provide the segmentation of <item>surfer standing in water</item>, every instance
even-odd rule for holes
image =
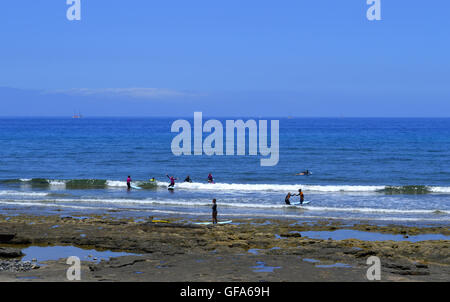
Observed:
[[[301,189],[299,189],[299,193],[294,196],[300,196],[300,205],[302,205],[304,201],[304,195]]]
[[[212,202],[213,203],[212,210],[212,222],[213,224],[217,224],[217,208],[216,199],[213,199]]]
[[[174,187],[175,183],[175,180],[178,180],[172,176],[170,176],[166,174],[166,176],[170,179],[170,183],[169,187]]]
[[[285,198],[285,203],[288,205],[290,205],[290,197],[292,196],[290,192],[289,191]]]
[[[208,183],[214,183],[213,177],[211,173],[209,173],[208,178]]]
[[[132,180],[130,176],[128,176],[127,179],[127,189],[128,191],[131,190],[131,182]]]

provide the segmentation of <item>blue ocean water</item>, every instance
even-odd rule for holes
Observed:
[[[171,142],[177,133],[170,133],[171,125],[178,118],[1,118],[0,126],[0,213],[24,212],[47,213],[63,212],[102,213],[119,210],[130,215],[163,216],[167,215],[198,218],[210,217],[211,198],[217,198],[220,217],[235,218],[257,217],[303,219],[325,218],[407,222],[446,223],[450,222],[450,119],[330,118],[280,118],[280,162],[274,167],[261,167],[260,156],[174,156],[171,150]],[[312,202],[300,208],[284,205],[284,198],[287,192],[295,193],[300,188],[304,191],[305,199]],[[166,174],[178,177],[175,192],[168,192]],[[127,191],[125,180],[128,175],[143,189]],[[307,168],[314,174],[308,176],[295,176]],[[207,184],[207,173],[213,173],[215,184]],[[194,183],[181,183],[188,174]],[[156,185],[149,182],[151,177],[156,177]]]

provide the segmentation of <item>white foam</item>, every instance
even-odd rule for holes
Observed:
[[[0,191],[0,196],[34,196],[38,197],[39,196],[48,196],[49,194],[50,193],[38,192],[30,192],[12,191]]]
[[[126,187],[127,185],[125,181],[109,180],[107,180],[106,183],[107,186],[112,187]]]
[[[350,208],[342,207],[343,208],[325,207],[302,206],[309,210],[321,211],[330,212],[328,211],[345,212],[355,212],[370,213],[401,214],[432,214],[438,211],[443,214],[450,214],[450,211],[442,210],[421,210],[395,209],[373,208],[358,208],[348,207]]]
[[[52,186],[64,186],[66,185],[66,181],[62,180],[48,180],[49,184]]]
[[[8,201],[0,201],[0,204],[10,204],[26,206],[34,206],[58,208],[67,208],[83,210],[117,210],[135,212],[157,213],[162,214],[180,215],[205,216],[210,216],[204,212],[194,212],[164,209],[159,210],[155,209],[119,208],[115,208],[95,206],[89,206],[61,204],[56,202],[71,202],[75,201],[88,202],[105,202],[105,200],[91,199],[58,199],[47,202],[43,201],[37,202],[34,200]],[[263,217],[267,218],[271,217],[276,218],[290,218],[313,219],[329,219],[352,220],[358,220],[393,221],[418,221],[443,222],[450,221],[448,218],[437,218],[439,219],[420,217],[396,217],[392,216],[388,217],[371,217],[343,216],[317,215],[313,215],[314,211],[308,211],[309,215],[305,215],[307,212],[295,213],[225,213],[221,214],[221,217]],[[129,203],[138,201],[139,202],[155,203],[157,201],[140,200],[109,200],[109,202],[121,202],[125,201]],[[348,208],[347,210],[355,211],[355,208]],[[392,213],[397,213],[391,210],[386,210]],[[371,211],[374,209],[363,209],[364,211],[368,210]],[[280,205],[277,207],[287,207],[284,205]],[[398,213],[402,213],[405,211],[400,211]],[[220,206],[224,206],[222,202]],[[329,210],[331,208],[324,208]],[[202,205],[204,203],[198,203]]]
[[[256,192],[260,191],[275,192],[289,192],[293,193],[298,192],[298,189],[308,192],[319,192],[330,193],[337,192],[360,193],[368,193],[381,191],[391,186],[367,185],[318,185],[296,184],[252,184],[230,183],[216,183],[212,184],[195,182],[191,183],[183,182],[177,182],[175,188],[181,189],[203,191],[224,191],[232,193],[235,192]],[[126,187],[126,181],[120,180],[107,180],[105,184],[109,187],[115,187],[122,188]],[[450,187],[436,186],[426,187],[433,193],[450,193]],[[53,186],[64,186],[67,182],[67,180],[48,180],[49,184]],[[167,187],[169,183],[167,182],[157,181],[157,185],[161,187]],[[136,181],[136,184],[147,183],[142,181]],[[29,181],[32,179],[21,179],[23,182]]]
[[[385,186],[352,186],[340,185],[342,186],[326,185],[323,186],[319,185],[287,184],[248,184],[226,183],[216,183],[212,184],[208,183],[200,183],[192,182],[194,183],[180,182],[175,185],[175,188],[195,190],[228,191],[262,191],[291,192],[297,192],[299,188],[305,191],[330,192],[375,192],[384,189]],[[165,182],[157,182],[158,186],[166,186],[169,184]]]
[[[124,205],[130,204],[139,205],[160,205],[184,207],[211,207],[211,201],[209,200],[202,201],[194,200],[186,200],[180,199],[176,200],[170,199],[113,199],[107,198],[103,199],[85,198],[78,199],[62,198],[57,199],[48,199],[47,202],[66,203],[96,203]],[[307,210],[311,212],[350,212],[372,214],[370,213],[393,214],[434,214],[437,210],[441,214],[450,214],[450,210],[432,209],[416,209],[412,210],[408,209],[397,209],[354,207],[325,207],[305,205],[298,209]],[[243,203],[238,202],[234,203],[226,202],[220,202],[219,206],[226,208],[237,208],[260,209],[297,209],[292,206],[284,204]],[[28,201],[32,202],[34,200],[20,200],[23,201]]]
[[[450,193],[450,187],[431,187],[429,188],[431,192],[438,193]]]
[[[18,201],[10,202],[8,202],[0,201],[0,204],[10,204],[26,206],[34,206],[49,207],[68,208],[86,210],[100,210],[98,209],[105,210],[117,210],[117,208],[110,208],[90,207],[84,206],[68,205],[64,205],[52,203],[33,202],[27,201],[16,202]]]

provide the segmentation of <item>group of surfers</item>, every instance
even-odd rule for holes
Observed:
[[[177,180],[178,179],[173,176],[169,176],[167,173],[166,175],[169,179],[170,183],[168,187],[172,189],[175,185],[175,180]],[[131,183],[132,181],[131,176],[128,176],[127,179],[127,186],[128,190],[131,190]],[[211,173],[210,172],[207,178],[208,182],[209,183],[214,183],[214,179]],[[192,183],[192,180],[189,175],[185,178],[184,182],[187,182]],[[154,182],[156,181],[155,178],[151,178],[150,181],[150,182]]]
[[[301,189],[299,189],[297,194],[291,194],[289,191],[288,193],[285,197],[285,203],[290,206],[290,198],[293,196],[299,196],[300,198],[300,205],[302,205],[304,201],[304,195]],[[178,180],[174,176],[170,176],[166,174],[170,181],[169,188],[173,188],[175,185],[175,180]],[[127,186],[128,190],[131,190],[131,184],[132,180],[130,176],[128,176],[127,179]],[[208,183],[214,183],[214,179],[211,173],[209,173],[207,179],[208,179]],[[306,171],[296,174],[297,175],[312,175],[310,174],[312,173],[307,170]],[[187,182],[192,183],[192,180],[189,175],[185,178],[184,182]],[[154,183],[155,179],[155,177],[149,180]],[[215,203],[215,198],[214,200],[214,205]],[[216,209],[218,208],[215,205]]]
[[[293,196],[299,196],[300,198],[300,205],[303,204],[304,200],[304,195],[301,189],[299,189],[297,194],[291,194],[290,192],[286,195],[285,199],[285,203],[290,206],[290,198]],[[212,199],[212,223],[215,224],[217,223],[217,206],[216,199]],[[166,174],[170,181],[169,188],[173,188],[175,185],[175,180],[178,180],[174,176],[170,176]],[[131,190],[131,184],[132,180],[130,175],[127,178],[127,186],[128,190]],[[210,172],[207,178],[208,179],[208,183],[214,183],[214,179],[211,173]],[[306,171],[296,174],[297,175],[311,175],[311,174],[307,169]],[[185,178],[184,182],[190,182],[191,184],[192,180],[189,175]],[[155,179],[155,177],[149,180],[154,183]]]
[[[176,178],[173,176],[165,175],[169,178],[170,182],[169,186],[167,187],[174,187]],[[207,178],[208,182],[209,183],[214,183],[214,179],[211,173],[210,172]],[[185,178],[184,182],[187,182],[192,183],[192,180],[189,175]]]
[[[300,196],[300,205],[302,205],[304,201],[304,195],[301,189],[299,189],[298,192],[298,194],[291,194],[290,192],[286,195],[285,199],[285,203],[288,205],[292,204],[290,202],[290,197],[295,196]]]

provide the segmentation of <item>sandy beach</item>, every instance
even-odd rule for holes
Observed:
[[[160,221],[149,217],[138,219],[121,219],[106,215],[100,216],[67,217],[55,216],[4,216],[0,217],[0,281],[67,281],[66,272],[70,265],[66,264],[67,254],[81,258],[81,281],[280,281],[284,282],[301,281],[368,281],[366,275],[368,267],[366,261],[369,256],[378,256],[381,261],[381,281],[449,281],[450,270],[449,241],[450,230],[446,226],[424,227],[412,227],[396,225],[380,226],[359,223],[350,225],[328,220],[319,220],[313,223],[284,220],[256,219],[243,219],[227,225],[203,226],[181,221],[176,218]],[[116,252],[127,253],[116,257]],[[60,248],[57,252],[51,249]]]

